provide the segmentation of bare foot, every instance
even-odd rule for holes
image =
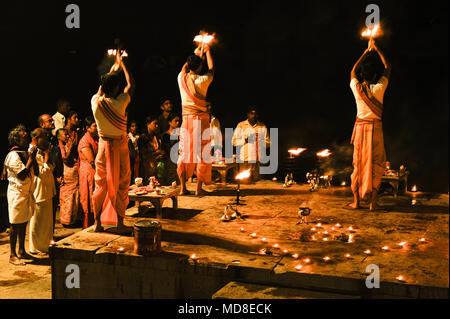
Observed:
[[[94,228],[94,232],[103,232],[104,230],[104,229],[101,225],[100,223],[95,223]]]
[[[9,264],[10,263],[16,266],[25,266],[26,264],[21,259],[16,256],[11,256],[9,260]]]
[[[191,192],[186,189],[182,191],[180,191],[179,195],[182,196],[187,195],[191,195]]]
[[[359,209],[360,207],[358,203],[353,202],[353,203],[348,204],[345,206],[346,208],[355,209]]]
[[[123,225],[118,225],[118,226],[115,230],[114,232],[118,234],[129,234],[133,231],[133,227],[128,227],[122,224]]]
[[[205,189],[201,189],[197,191],[196,190],[195,196],[205,196],[209,194],[210,193],[204,190]]]
[[[382,210],[382,207],[376,204],[370,204],[369,208],[369,212],[370,211]]]
[[[33,258],[33,257],[24,251],[20,251],[17,253],[17,257],[20,259],[25,259],[32,260]]]

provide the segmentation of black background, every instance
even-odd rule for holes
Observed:
[[[427,191],[448,192],[448,129],[449,109],[448,1],[285,1],[214,1],[213,2],[131,1],[39,1],[2,3],[1,34],[2,103],[3,117],[0,135],[2,159],[8,150],[7,134],[17,123],[24,123],[31,129],[37,126],[36,119],[42,113],[54,114],[56,99],[66,97],[83,118],[90,113],[90,98],[97,91],[99,71],[107,49],[113,47],[115,37],[119,36],[125,43],[129,56],[129,61],[137,86],[129,117],[141,121],[148,114],[159,113],[159,97],[172,96],[178,108],[180,103],[176,77],[186,58],[195,49],[191,39],[201,30],[217,33],[218,43],[212,48],[216,65],[216,74],[208,96],[223,127],[233,127],[244,118],[248,104],[257,104],[261,111],[261,118],[268,127],[279,128],[280,157],[284,157],[288,148],[295,146],[307,147],[312,153],[327,147],[349,145],[357,108],[349,86],[351,68],[368,44],[360,36],[366,18],[365,7],[371,2],[380,6],[384,36],[377,41],[393,65],[392,79],[385,95],[384,128],[387,157],[395,168],[404,163],[411,171],[409,182]],[[67,29],[65,7],[70,3],[79,4],[81,12],[81,29]]]

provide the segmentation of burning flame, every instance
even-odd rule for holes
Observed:
[[[414,185],[411,190],[412,192],[416,192],[417,191],[417,187],[418,186]]]
[[[387,251],[389,250],[389,247],[388,246],[384,246],[383,245],[382,250]]]
[[[288,154],[289,152],[291,156],[297,156],[301,154],[303,152],[307,150],[306,148],[298,148],[296,149],[292,149],[288,150]]]
[[[305,263],[310,263],[311,260],[308,258],[307,258],[302,261]]]
[[[325,261],[329,261],[331,258],[328,256],[326,256],[322,259]]]
[[[205,34],[201,34],[196,36],[195,35],[194,42],[201,43],[209,44],[214,38],[214,35],[210,35],[206,33]]]
[[[352,256],[348,253],[346,254],[345,255],[346,258],[350,258]]]
[[[268,240],[266,238],[262,238],[261,240],[262,242],[266,242]]]
[[[295,266],[295,269],[299,271],[300,270],[301,270],[303,266],[302,265],[299,265]]]
[[[242,232],[245,232],[245,229],[243,227],[239,230]]]
[[[254,233],[250,234],[250,236],[254,238],[258,235],[256,233]]]
[[[380,35],[380,28],[379,24],[377,24],[371,28],[368,28],[364,29],[361,35],[366,38],[374,38]]]
[[[406,241],[405,241],[401,242],[397,245],[404,247],[407,243]]]
[[[248,169],[238,174],[235,178],[235,179],[240,180],[242,180],[250,177],[251,173],[250,174],[251,170],[252,169]]]
[[[117,49],[108,49],[107,52],[108,56],[116,56],[117,54]],[[121,57],[128,57],[128,55],[126,51],[124,49],[121,54]]]
[[[293,254],[292,257],[296,259],[300,256],[297,254]]]
[[[371,254],[371,250],[368,249],[364,251],[365,254],[370,255]]]
[[[397,277],[395,278],[400,281],[404,281],[404,277],[401,275],[400,275]]]
[[[328,157],[332,154],[329,149],[324,149],[326,150],[323,150],[317,153],[316,155],[319,157]]]
[[[191,255],[190,258],[193,259],[197,259],[198,258],[195,253]]]
[[[426,242],[426,239],[425,238],[421,238],[420,237],[419,242]]]
[[[341,181],[341,186],[346,186],[346,182],[344,180],[342,183]]]
[[[279,244],[275,244],[274,243],[273,248],[279,248]]]

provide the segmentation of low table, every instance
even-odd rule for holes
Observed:
[[[159,195],[157,195],[156,192],[152,192],[145,194],[141,195],[137,195],[134,189],[137,187],[133,184],[130,188],[128,195],[131,201],[136,201],[138,204],[138,210],[141,202],[146,201],[150,201],[156,210],[156,218],[162,219],[162,208],[163,204],[166,199],[172,199],[173,207],[174,211],[178,209],[178,202],[177,197],[179,193],[179,187],[162,186],[158,187],[163,192]]]
[[[407,177],[410,173],[407,171],[401,174],[398,174],[398,176],[394,175],[384,175],[382,176],[381,183],[386,183],[392,186],[394,190],[394,198],[397,198],[399,191],[399,186],[402,181],[404,185],[400,191],[403,193],[407,191]]]
[[[236,162],[230,163],[223,162],[221,163],[213,163],[212,166],[212,170],[217,172],[220,174],[221,178],[221,182],[222,184],[226,184],[226,180],[227,172],[231,169],[236,169],[237,165]]]

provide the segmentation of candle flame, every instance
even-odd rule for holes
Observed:
[[[305,263],[310,263],[311,260],[308,258],[307,258],[302,261]]]
[[[287,151],[292,155],[298,156],[299,155],[303,152],[307,150],[306,148],[299,148],[295,149],[291,149]]]
[[[317,153],[316,155],[319,157],[328,157],[332,154],[329,149],[324,149],[326,150],[323,150]]]
[[[266,238],[262,238],[261,240],[262,242],[266,242],[268,240]]]
[[[417,187],[418,186],[414,185],[411,190],[412,192],[416,192],[417,191]]]
[[[371,250],[368,249],[364,251],[365,254],[370,255],[371,254]]]
[[[346,182],[344,180],[342,183],[341,181],[341,186],[346,186]]]
[[[424,242],[427,240],[425,238],[421,238],[420,237],[419,242]]]
[[[303,266],[302,265],[298,265],[296,266],[295,267],[296,270],[301,270]]]
[[[322,259],[325,261],[329,261],[331,258],[328,256],[326,256]]]
[[[407,243],[406,241],[405,241],[401,242],[397,245],[404,247]]]
[[[300,256],[297,254],[293,254],[292,257],[296,259]]]
[[[250,175],[251,169],[248,169],[238,174],[235,178],[235,179],[240,180],[242,180],[250,177],[251,173]]]
[[[239,230],[242,232],[245,232],[245,229],[243,227]]]
[[[326,236],[324,239],[323,237],[323,241],[328,241],[328,238]]]
[[[400,275],[397,277],[395,278],[400,281],[404,281],[404,277],[401,275]]]
[[[251,237],[256,237],[258,235],[255,233],[250,234]]]
[[[378,36],[379,36],[380,32],[380,28],[379,24],[376,24],[376,25],[370,28],[368,28],[364,29],[361,35],[366,38],[374,38]]]
[[[214,35],[210,35],[206,33],[204,34],[200,34],[196,36],[195,35],[194,42],[201,43],[209,44],[214,38]]]
[[[384,246],[383,245],[382,250],[388,251],[389,249],[389,247],[388,246]]]
[[[193,259],[197,259],[197,257],[195,253],[191,255],[190,258]]]
[[[342,226],[338,223],[334,225],[337,227],[340,228]]]
[[[275,248],[279,248],[279,244],[274,244],[273,247]]]
[[[352,256],[348,253],[346,254],[345,255],[346,258],[350,258]]]

